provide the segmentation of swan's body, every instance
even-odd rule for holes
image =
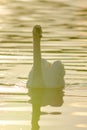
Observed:
[[[29,88],[34,87],[34,88],[41,87],[53,88],[56,87],[54,88],[59,87],[64,87],[64,77],[65,73],[63,63],[62,65],[61,61],[57,61],[52,64],[45,60],[46,59],[41,59],[40,45],[40,41],[42,33],[42,31],[40,25],[36,25],[33,30],[33,55],[34,53],[33,58],[34,62],[31,72],[30,71],[27,83],[27,87]]]

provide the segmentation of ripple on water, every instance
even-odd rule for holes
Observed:
[[[45,130],[52,129],[59,130],[57,129],[66,130],[64,129],[71,130],[77,130],[87,128],[86,122],[87,112],[86,113],[87,103],[87,70],[87,28],[86,30],[87,24],[87,11],[86,6],[87,0],[81,1],[83,0],[48,0],[40,1],[32,0],[34,1],[24,0],[14,0],[16,1],[8,0],[3,0],[1,4],[1,0],[0,2],[0,62],[0,120],[0,130],[20,130],[24,130],[31,129],[31,116],[32,106],[27,101],[31,98],[27,96],[26,82],[28,74],[32,66],[33,61],[32,52],[33,49],[32,44],[32,27],[36,24],[40,24],[43,28],[43,35],[41,47],[42,47],[42,56],[48,60],[48,61],[52,62],[56,60],[61,60],[64,64],[66,72],[65,80],[66,82],[64,101],[63,106],[59,107],[54,107],[50,106],[42,107],[42,113],[39,122],[41,129]],[[29,113],[29,117],[27,116]]]

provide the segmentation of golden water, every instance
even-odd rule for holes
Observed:
[[[64,130],[83,130],[87,129],[87,5],[87,1],[85,0],[43,0],[44,1],[38,0],[4,0],[2,1],[0,0],[0,130],[31,130],[31,126],[32,106],[27,102],[29,98],[27,94],[26,83],[28,75],[33,63],[32,58],[32,29],[35,24],[40,24],[43,29],[43,36],[41,45],[42,51],[42,56],[49,61],[52,62],[56,60],[61,60],[65,67],[66,72],[65,79],[65,88],[64,90],[65,94],[63,98],[64,101],[61,107],[57,107],[47,106],[41,108],[42,113],[39,122],[40,130],[59,130],[57,129]]]

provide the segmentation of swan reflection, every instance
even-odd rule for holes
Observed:
[[[41,107],[45,106],[50,105],[50,106],[59,107],[63,105],[63,99],[64,93],[63,88],[59,87],[61,88],[47,88],[43,89],[39,88],[33,88],[29,94],[31,98],[29,102],[32,104],[32,122],[31,120],[32,129],[30,130],[39,130],[39,126],[40,127],[38,123],[38,122],[40,119],[40,115],[43,114],[47,114],[49,113],[43,112],[41,112]],[[52,112],[50,114],[62,114],[59,112]]]

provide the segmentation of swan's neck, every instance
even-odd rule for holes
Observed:
[[[34,47],[33,49],[33,53],[34,67],[34,72],[41,73],[41,57],[40,44],[40,38],[36,37],[34,37],[33,42],[34,45],[32,46]]]
[[[33,68],[34,66],[33,71],[33,86],[38,87],[39,87],[43,86],[43,78],[42,73],[41,60],[41,56],[40,43],[40,37],[34,36],[33,37],[33,45],[34,43],[33,48],[34,46],[33,51],[33,58],[34,64]],[[40,85],[41,86],[39,86],[39,85]]]

